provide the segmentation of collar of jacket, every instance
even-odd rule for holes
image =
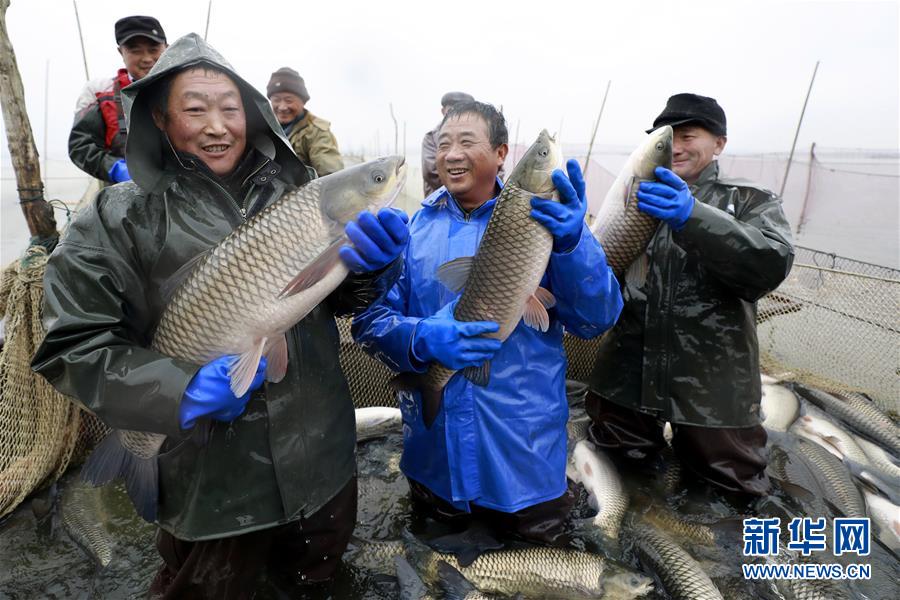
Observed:
[[[290,122],[286,124],[282,125],[285,136],[289,136],[296,129],[302,129],[306,124],[307,117],[309,114],[308,110],[304,109],[303,112],[296,117]]]
[[[445,186],[441,187],[424,199],[421,205],[426,208],[442,207],[446,207],[456,216],[464,220],[480,214],[487,210],[491,210],[499,194],[472,211],[467,213],[461,208]],[[504,185],[502,180],[497,176],[496,183],[501,192]]]
[[[717,160],[713,160],[710,164],[705,167],[694,184],[689,186],[693,190],[699,189],[717,181],[718,180],[719,168]]]
[[[212,172],[206,164],[197,156],[186,152],[175,152],[170,156],[175,167],[183,171],[202,173],[206,177],[213,180],[229,192],[236,199],[241,199],[248,184],[265,185],[273,180],[281,168],[278,164],[251,146],[230,175],[221,177]]]

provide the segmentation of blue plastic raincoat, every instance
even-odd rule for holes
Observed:
[[[400,467],[406,476],[424,485],[460,510],[469,510],[469,503],[509,513],[561,496],[565,492],[568,406],[565,394],[566,358],[562,343],[564,327],[577,336],[591,339],[614,325],[623,304],[618,284],[598,243],[584,225],[580,242],[568,253],[552,253],[542,284],[558,299],[555,307],[549,310],[551,325],[544,334],[520,322],[492,360],[490,383],[485,387],[476,386],[457,373],[445,388],[442,408],[430,430],[422,422],[419,392],[400,394],[400,407],[403,413],[404,449]],[[410,355],[413,335],[419,321],[430,316],[459,295],[445,288],[436,278],[437,267],[450,260],[475,254],[493,211],[495,198],[466,215],[443,187],[428,197],[410,222],[410,236],[401,277],[383,301],[372,306],[353,320],[353,336],[368,351],[397,372],[424,372],[428,366]]]

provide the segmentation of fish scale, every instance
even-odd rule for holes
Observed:
[[[703,570],[698,562],[676,543],[666,535],[653,527],[638,523],[633,530],[635,551],[647,567],[658,575],[667,593],[675,600],[722,600],[722,596],[710,578]]]
[[[285,194],[229,234],[199,260],[184,267],[192,269],[166,306],[152,339],[151,348],[163,355],[201,365],[224,355],[246,355],[252,359],[261,339],[266,341],[265,352],[341,283],[348,272],[342,261],[328,251],[344,240],[344,224],[363,210],[388,206],[403,187],[406,168],[402,156],[373,160],[316,180]],[[157,456],[167,436],[156,433],[115,429],[91,454],[82,473],[85,480],[98,486],[123,476],[129,496],[144,519],[155,520],[158,491]],[[308,287],[284,293],[301,273],[316,266]]]

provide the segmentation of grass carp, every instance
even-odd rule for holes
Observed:
[[[612,539],[618,539],[622,519],[628,506],[628,498],[616,469],[608,457],[597,449],[592,443],[582,440],[576,444],[573,454],[573,458],[578,478],[590,494],[590,504],[598,510],[593,520],[594,524],[601,529],[606,536]]]
[[[640,561],[651,571],[657,574],[666,592],[675,600],[722,600],[722,595],[697,561],[667,535],[647,524],[639,523],[634,526],[631,532],[634,537],[634,547]]]
[[[229,372],[233,394],[241,397],[249,388],[262,355],[268,357],[266,380],[278,383],[289,368],[285,332],[302,319],[343,282],[348,272],[337,252],[346,241],[343,227],[365,209],[374,210],[390,205],[404,184],[406,168],[403,157],[388,157],[364,163],[315,180],[284,195],[233,231],[215,247],[182,268],[186,276],[164,311],[150,346],[155,352],[201,365],[226,354],[240,355]],[[82,472],[85,481],[99,486],[123,476],[128,493],[140,515],[149,522],[155,520],[158,496],[157,456],[166,436],[150,432],[114,430],[101,442],[88,459]]]
[[[355,409],[356,430],[357,442],[383,437],[393,432],[400,433],[402,426],[402,417],[399,409],[386,407],[369,407]]]
[[[639,211],[636,194],[642,181],[656,181],[654,169],[659,166],[672,169],[673,128],[667,125],[654,130],[631,154],[607,194],[591,228],[593,234],[605,251],[608,263],[618,278],[623,276],[632,264],[642,255],[660,223],[658,219]],[[646,278],[646,261],[637,264],[639,278]]]

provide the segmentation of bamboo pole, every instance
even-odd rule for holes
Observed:
[[[586,176],[589,165],[590,157],[592,153],[592,150],[599,125],[605,106],[611,84],[611,80],[609,80],[606,88],[597,119],[594,126],[587,153],[582,171]]]
[[[90,80],[86,55],[84,44],[83,37],[77,5],[76,0],[73,0],[73,4],[79,36],[85,73],[86,80]]]
[[[11,0],[0,0],[0,99],[10,155],[16,176],[19,201],[31,235],[43,239],[49,239],[58,235],[53,210],[44,198],[39,159],[25,105],[23,87],[14,52],[8,34],[6,24],[6,12]]]
[[[798,122],[788,160],[784,177],[779,194],[783,199],[783,196],[791,166],[794,153],[798,139],[800,130],[805,113],[808,101],[810,97],[816,74],[820,61],[817,61],[815,65],[814,70],[804,102]]]

